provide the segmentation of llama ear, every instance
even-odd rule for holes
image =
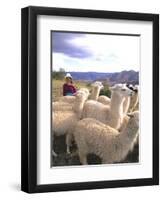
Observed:
[[[138,93],[138,89],[136,89],[132,90],[136,93]]]
[[[133,113],[127,113],[127,116],[131,118],[134,117]]]

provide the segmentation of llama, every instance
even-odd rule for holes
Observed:
[[[139,88],[137,84],[133,89],[134,93],[132,97],[131,98],[129,109],[129,112],[132,112],[138,108],[139,98]]]
[[[110,106],[103,105],[102,103],[91,100],[88,100],[85,104],[83,110],[82,118],[94,118],[116,129],[118,129],[120,126],[122,122],[124,114],[123,113],[123,104],[125,97],[130,96],[132,95],[132,91],[125,86],[124,85],[120,86],[121,85],[116,85],[111,88],[112,91],[111,100]]]
[[[98,81],[94,82],[91,86],[92,86],[92,91],[89,99],[93,100],[97,100],[99,96],[100,91],[103,87],[102,83]]]
[[[74,102],[76,98],[75,94],[74,96],[63,96],[59,98],[59,102],[61,102],[72,103],[70,104],[74,103]],[[82,91],[85,92],[89,97],[89,90],[86,88],[81,88],[77,91]]]
[[[102,95],[98,97],[98,102],[102,103],[102,104],[110,106],[111,100],[109,97]],[[127,96],[124,101],[123,104],[123,109],[124,115],[126,115],[128,111],[130,104],[130,96]],[[115,84],[121,86],[126,86],[124,85],[128,86],[125,84]],[[130,87],[129,89],[131,89]]]
[[[124,102],[123,103],[123,112],[124,116],[127,114],[129,109],[130,103],[133,93],[132,94],[132,95],[125,98]]]
[[[78,91],[76,95],[76,99],[73,106],[73,110],[69,111],[58,111],[52,112],[52,126],[53,134],[57,136],[64,135],[66,135],[66,140],[67,150],[68,154],[70,151],[69,146],[70,148],[71,138],[71,133],[72,133],[75,126],[78,120],[79,121],[81,117],[81,115],[83,108],[84,103],[88,97],[88,95],[83,91]],[[70,136],[67,136],[68,135]]]
[[[98,97],[98,102],[102,103],[102,104],[110,106],[111,100],[109,97],[102,95]],[[130,97],[126,97],[123,103],[123,111],[124,115],[127,114],[130,104],[130,101],[131,97],[129,96]]]
[[[100,95],[98,98],[98,102],[102,103],[102,104],[110,106],[111,99],[108,97],[104,95]]]
[[[59,99],[59,101],[53,102],[52,103],[52,107],[53,111],[73,111],[75,100],[76,102],[76,95],[79,91],[83,91],[87,97],[88,95],[89,97],[89,90],[86,88],[82,88],[73,96],[64,96]]]
[[[86,118],[82,120],[79,121],[76,126],[73,134],[77,145],[79,156],[81,164],[87,164],[87,156],[89,153],[93,153],[100,157],[102,159],[102,163],[104,164],[108,164],[112,163],[119,162],[125,159],[131,148],[132,147],[136,137],[137,137],[139,126],[139,113],[140,112],[136,111],[128,115],[131,117],[130,118],[126,127],[123,131],[124,132],[120,132],[113,128],[100,122],[95,119],[91,118]]]

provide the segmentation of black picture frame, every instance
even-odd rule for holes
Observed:
[[[159,14],[132,13],[124,12],[103,11],[95,10],[69,9],[63,8],[38,7],[30,6],[30,7],[22,8],[21,13],[21,78],[22,76],[21,85],[21,149],[21,190],[30,193],[44,192],[65,191],[72,190],[95,189],[105,188],[126,187],[136,186],[159,185]],[[135,20],[142,21],[151,21],[153,24],[153,178],[145,178],[125,180],[103,181],[72,183],[56,184],[38,185],[36,180],[37,180],[37,113],[37,15],[47,15],[79,17],[111,19]]]

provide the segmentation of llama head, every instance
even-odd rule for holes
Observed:
[[[129,89],[134,91],[134,86],[131,84],[126,84],[126,87],[130,88]]]
[[[133,86],[132,84],[126,84],[126,88],[127,87],[135,93],[138,93],[139,87],[138,85]]]
[[[88,98],[88,97],[90,94],[89,90],[86,88],[80,88],[80,91],[83,91],[85,94],[87,98]]]
[[[89,93],[84,90],[78,90],[76,94],[76,100],[79,101],[85,101],[88,97]]]
[[[138,93],[139,90],[139,86],[137,85],[135,85],[133,91],[136,93]]]
[[[93,87],[101,89],[104,87],[102,83],[100,81],[96,81],[92,84],[92,88]]]
[[[81,117],[82,112],[84,104],[88,97],[88,96],[85,91],[79,90],[78,90],[76,94],[76,97],[73,107],[74,112],[76,113],[78,118],[80,119]]]
[[[110,87],[110,90],[115,93],[119,96],[123,98],[123,97],[127,97],[132,96],[133,92],[133,91],[128,88],[128,86],[127,88],[125,84],[117,84],[112,87]]]

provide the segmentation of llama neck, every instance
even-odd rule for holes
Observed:
[[[122,116],[123,114],[123,106],[124,98],[120,97],[116,92],[113,92],[111,98],[110,108],[110,112],[113,116],[117,115],[115,116]]]
[[[129,109],[130,103],[130,96],[127,97],[126,96],[123,102],[123,111],[124,115],[126,115]]]
[[[100,90],[100,88],[98,87],[93,87],[93,88],[90,99],[93,100],[97,100],[99,96]]]
[[[73,107],[74,111],[77,115],[80,120],[83,109],[85,101],[85,98],[83,97],[81,98],[78,99],[78,97],[74,103],[74,106]]]
[[[128,141],[132,141],[130,142],[129,143],[130,144],[132,142],[138,132],[139,127],[138,124],[133,120],[135,119],[130,119],[125,129],[120,133],[119,137],[120,141],[124,142],[124,145],[127,145],[125,144],[129,142]],[[125,141],[127,140],[127,142]]]
[[[134,108],[138,102],[138,93],[135,94],[134,103]]]

